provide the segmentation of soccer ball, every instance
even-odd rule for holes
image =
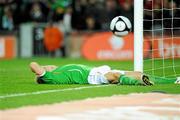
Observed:
[[[114,34],[114,35],[122,37],[123,36],[127,35],[131,30],[132,26],[130,20],[126,17],[122,16],[118,16],[114,18],[113,18],[110,24],[110,28],[111,30]]]

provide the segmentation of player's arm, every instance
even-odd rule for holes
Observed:
[[[46,66],[41,66],[36,62],[31,62],[30,64],[30,68],[32,71],[33,72],[36,74],[36,79],[37,83],[42,84],[47,83],[44,81],[45,80],[41,78],[46,74],[47,77],[47,74],[51,74],[46,72],[51,71],[55,69],[57,67],[55,66],[51,66],[53,65],[48,66],[50,65]]]
[[[47,65],[45,66],[40,66],[42,67],[47,71],[52,71],[56,69],[58,67],[54,65]]]
[[[44,74],[46,70],[36,62],[31,62],[29,66],[30,66],[31,71],[33,72],[38,76],[40,76]]]

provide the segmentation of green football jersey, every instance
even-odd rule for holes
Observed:
[[[70,65],[65,65],[57,68],[54,70],[50,72],[46,71],[46,72],[42,77],[43,81],[48,84],[88,84],[88,77],[89,73],[92,68],[88,66],[77,64],[68,64]]]

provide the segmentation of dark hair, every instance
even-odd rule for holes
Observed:
[[[41,78],[43,77],[37,77],[37,83],[40,84],[44,84],[45,83],[43,79]]]

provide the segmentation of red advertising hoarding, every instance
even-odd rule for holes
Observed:
[[[1,36],[0,39],[0,58],[14,58],[16,56],[16,52],[15,50],[16,48],[15,47],[16,43],[15,45],[16,40],[15,42],[15,37],[11,36]]]
[[[84,43],[82,46],[82,51],[81,49],[82,54],[86,59],[93,60],[133,60],[134,58],[134,37],[133,33],[131,33],[124,37],[118,37],[114,36],[111,32],[104,32],[100,33],[96,33],[90,36],[85,37]],[[156,58],[161,57],[164,55],[165,59],[167,57],[172,57],[173,53],[176,58],[180,56],[180,40],[179,38],[175,38],[163,39],[163,40],[156,38],[158,39],[151,40],[144,38],[144,41],[148,41],[149,42],[144,42],[144,53],[144,57],[152,57]],[[173,45],[173,49],[171,49],[172,47]]]
[[[124,37],[118,37],[114,36],[111,32],[105,32],[101,33],[97,33],[89,37],[86,37],[85,40],[84,44],[82,48],[82,53],[84,57],[90,60],[132,60],[134,57],[134,41],[133,34],[131,33],[128,35]],[[143,46],[147,49],[149,49],[149,45],[147,44],[146,44]],[[143,53],[146,54],[147,54],[147,52]]]
[[[151,40],[152,46],[153,51],[152,51],[154,59],[155,58],[172,58],[172,57],[176,58],[180,58],[180,38],[171,38],[167,36],[162,37],[164,38],[157,38],[152,41]]]

